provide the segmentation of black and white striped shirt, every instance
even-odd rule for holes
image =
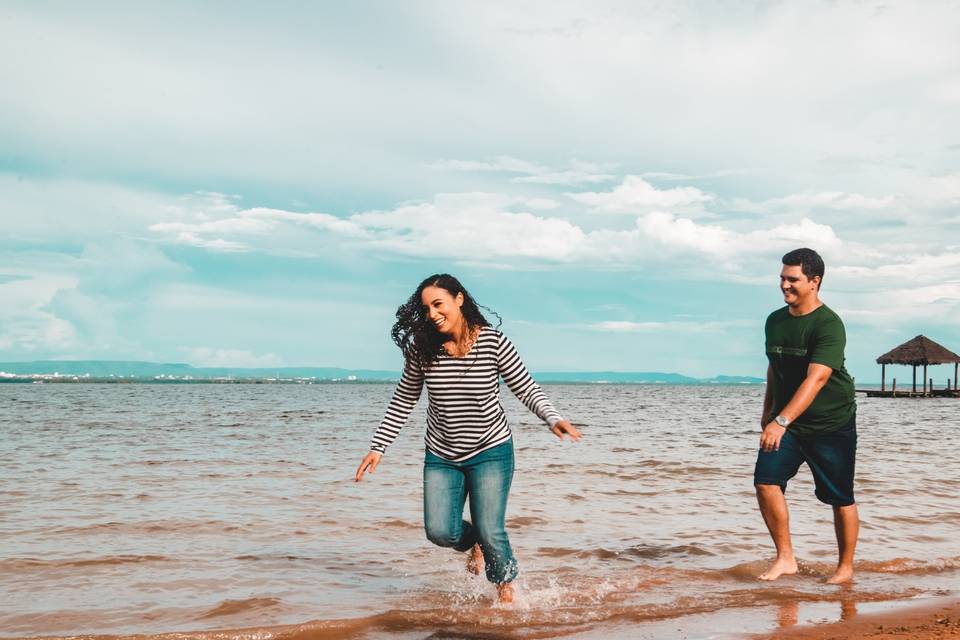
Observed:
[[[434,454],[452,461],[462,461],[509,440],[511,433],[500,400],[499,376],[503,378],[510,390],[526,407],[551,426],[563,419],[525,368],[513,344],[500,331],[483,326],[472,349],[463,358],[453,357],[443,351],[426,371],[408,362],[381,423],[371,441],[370,451],[382,453],[394,441],[420,397],[425,381],[428,391],[427,428],[425,438],[426,447]]]

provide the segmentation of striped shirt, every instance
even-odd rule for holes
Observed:
[[[500,400],[499,376],[503,378],[510,390],[523,404],[551,427],[562,418],[530,375],[510,340],[500,332],[488,327],[482,327],[473,347],[467,355],[461,358],[442,352],[431,366],[425,370],[408,362],[381,423],[372,438],[370,450],[382,454],[398,435],[420,397],[425,382],[428,390],[427,427],[424,443],[430,452],[452,461],[462,461],[510,440],[511,434]]]

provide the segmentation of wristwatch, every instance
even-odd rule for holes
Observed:
[[[778,425],[786,429],[789,424],[790,424],[790,420],[781,415],[777,415],[774,420]]]

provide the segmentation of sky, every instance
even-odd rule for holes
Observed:
[[[843,318],[848,332],[847,367],[859,381],[879,381],[878,355],[921,333],[960,353],[960,5],[956,2],[550,2],[159,3],[6,1],[0,11],[0,361],[59,359],[145,360],[211,366],[333,366],[398,370],[403,360],[388,336],[397,308],[430,273],[453,272],[481,303],[495,312],[533,371],[664,371],[696,376],[764,374],[763,321],[783,301],[777,289],[781,255],[801,245],[817,249],[827,264],[821,298]],[[939,386],[954,371],[930,369]]]

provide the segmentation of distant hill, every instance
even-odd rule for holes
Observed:
[[[22,375],[38,374],[49,375],[56,373],[63,375],[78,376],[88,375],[93,378],[124,377],[153,378],[161,376],[204,378],[220,378],[227,377],[261,379],[281,377],[288,378],[344,379],[352,377],[365,380],[396,380],[399,373],[392,371],[315,367],[244,368],[238,367],[197,367],[182,363],[158,363],[135,361],[35,361],[31,362],[0,362],[0,372]]]
[[[149,380],[157,378],[198,379],[232,378],[243,379],[299,379],[375,381],[396,381],[399,377],[399,371],[314,367],[246,368],[236,367],[196,367],[183,363],[158,363],[135,361],[62,361],[0,362],[0,372],[20,376],[40,375],[49,376],[54,374],[102,379],[115,378],[133,378]],[[765,382],[762,378],[739,376],[719,376],[701,379],[674,373],[652,372],[535,372],[537,381],[548,383],[677,384],[755,384]]]

